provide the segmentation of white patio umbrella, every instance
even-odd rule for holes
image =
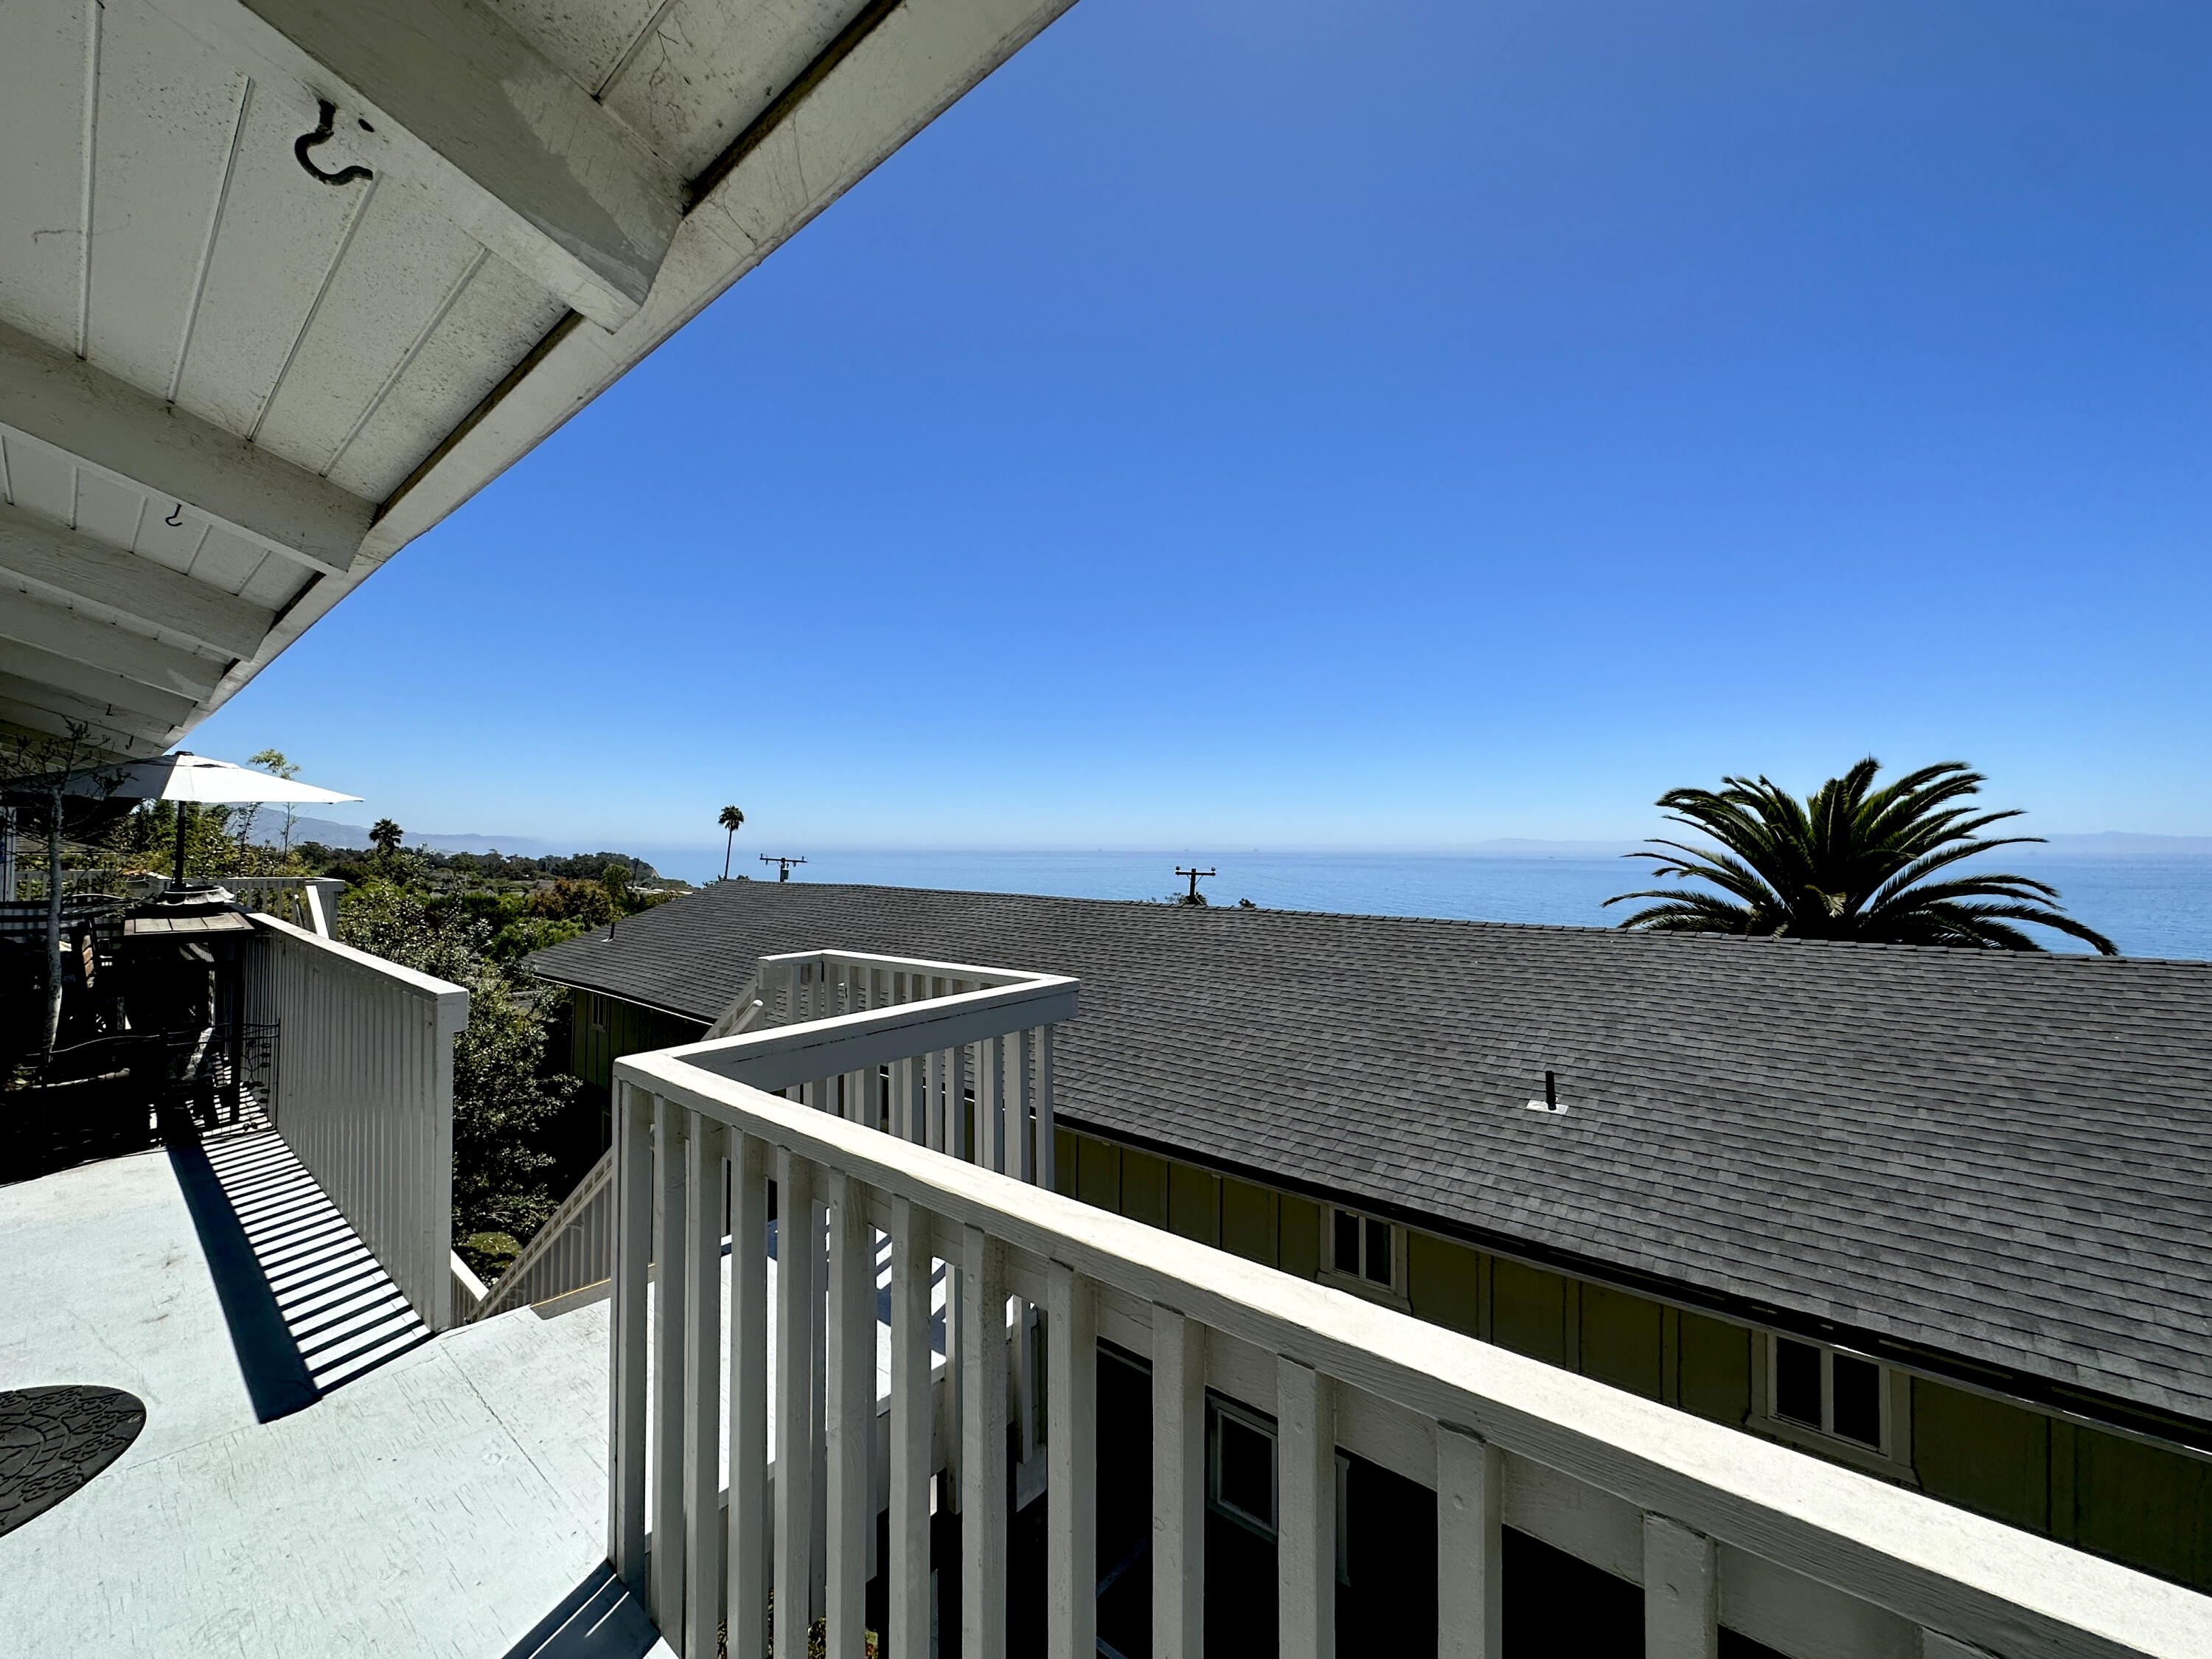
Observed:
[[[180,751],[155,758],[94,769],[73,776],[59,793],[114,799],[161,800],[178,803],[174,881],[180,884],[184,876],[184,808],[186,804],[255,805],[273,803],[327,804],[360,800],[361,797],[306,784],[244,766]]]

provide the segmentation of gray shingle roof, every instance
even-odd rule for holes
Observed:
[[[714,888],[532,958],[550,977],[712,1021],[766,952],[834,947],[1068,973],[1083,980],[1082,1016],[1061,1033],[1058,1100],[1065,1115],[1100,1129],[1493,1239],[1677,1287],[1719,1304],[1774,1310],[1801,1327],[1827,1321],[1863,1341],[1954,1356],[2160,1413],[2212,1421],[2212,963],[1701,937],[824,884],[748,883]],[[1547,1067],[1559,1073],[1564,1115],[1527,1110]]]

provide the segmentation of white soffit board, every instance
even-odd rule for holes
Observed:
[[[116,753],[146,754],[176,742],[380,563],[509,466],[1046,25],[1068,0],[823,0],[766,7],[690,0],[48,0],[0,9],[0,727],[52,733],[82,722]]]

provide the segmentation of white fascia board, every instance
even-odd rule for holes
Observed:
[[[732,165],[710,170],[714,181],[683,221],[639,313],[614,331],[559,325],[386,503],[363,547],[368,560],[378,563],[459,507],[616,380],[1065,11],[1073,0],[905,0],[734,147]]]
[[[142,556],[116,548],[11,505],[0,502],[0,586],[97,617],[139,623],[230,658],[249,658],[259,650],[275,620],[274,613],[227,594]]]
[[[478,0],[153,0],[190,31],[251,70],[289,79],[339,107],[343,139],[323,166],[331,171],[355,157],[378,172],[404,173],[428,185],[450,217],[491,251],[602,328],[616,328],[635,314],[665,258],[683,213],[682,186],[638,136]]]
[[[43,653],[198,703],[210,696],[222,681],[225,665],[116,623],[23,593],[11,592],[0,601],[0,641],[33,647]]]
[[[374,506],[301,467],[0,322],[0,424],[134,490],[176,501],[265,548],[324,574],[347,574],[375,513]]]

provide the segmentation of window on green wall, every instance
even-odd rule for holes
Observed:
[[[588,997],[588,1018],[591,1028],[596,1030],[605,1030],[608,1021],[607,999],[603,995],[593,994]]]
[[[1823,1346],[1773,1335],[1769,1353],[1769,1415],[1779,1422],[1816,1431],[1880,1453],[1889,1450],[1889,1386],[1886,1368],[1871,1360]]]
[[[1340,1208],[1332,1209],[1329,1270],[1336,1277],[1353,1280],[1364,1288],[1395,1294],[1401,1293],[1405,1278],[1404,1241],[1401,1231],[1388,1222]]]

